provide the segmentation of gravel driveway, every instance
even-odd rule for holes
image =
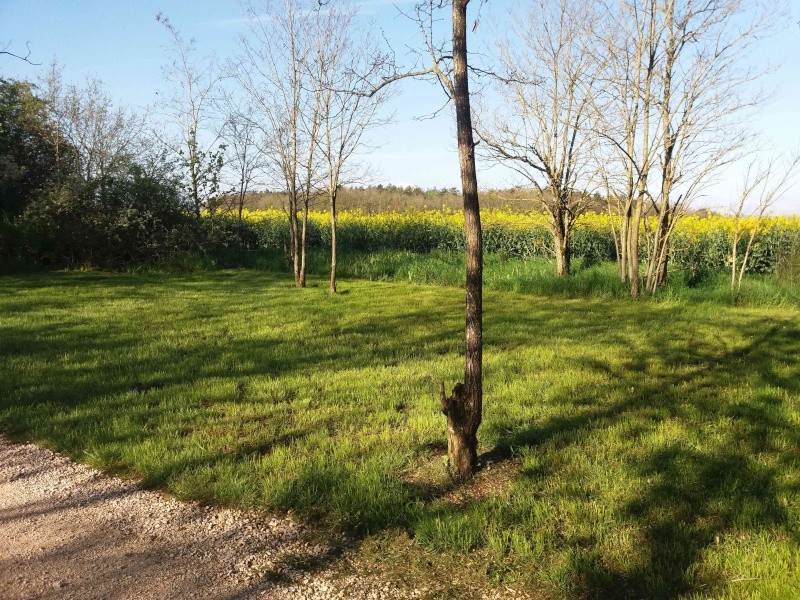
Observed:
[[[142,490],[135,483],[110,477],[31,444],[19,445],[0,439],[0,596],[5,600],[36,598],[80,599],[253,598],[297,599],[360,598],[368,599],[409,597],[406,593],[368,577],[335,575],[329,566],[306,573],[289,565],[326,563],[326,547],[309,542],[303,527],[286,516],[278,518],[176,501],[158,492]]]

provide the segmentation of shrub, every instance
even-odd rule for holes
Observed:
[[[73,182],[51,187],[38,196],[15,223],[20,240],[17,249],[18,257],[30,262],[55,266],[117,268],[130,264],[167,260],[180,253],[200,251],[208,245],[210,224],[203,220],[191,217],[182,210],[177,190],[170,182],[161,181],[145,176],[136,168],[125,177],[87,183]]]

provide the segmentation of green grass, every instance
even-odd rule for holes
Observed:
[[[616,263],[585,264],[580,258],[573,262],[573,274],[569,277],[557,277],[552,261],[541,259],[520,259],[488,253],[485,257],[484,285],[486,289],[549,297],[621,299],[629,298],[629,288],[620,282]],[[682,301],[723,305],[766,306],[800,306],[800,280],[795,277],[782,279],[774,275],[746,275],[741,291],[734,297],[730,289],[730,273],[722,272],[693,275],[684,270],[675,268],[670,271],[667,287],[657,293],[656,300],[669,302]],[[340,277],[450,286],[461,286],[464,279],[464,257],[462,253],[436,251],[428,253],[389,251],[366,253],[345,251],[340,253],[338,264]],[[260,251],[243,255],[237,252],[214,260],[193,258],[187,263],[178,263],[160,272],[211,270],[221,267],[236,267],[242,265],[275,272],[290,272],[290,265],[283,255],[269,251]],[[308,272],[324,278],[329,271],[330,254],[312,249],[308,257]]]
[[[57,273],[0,278],[0,428],[16,439],[29,439],[110,471],[142,478],[145,484],[209,503],[291,511],[324,527],[348,532],[352,560],[415,586],[427,580],[437,597],[474,597],[473,586],[514,585],[543,598],[793,598],[800,586],[800,310],[782,300],[775,306],[730,307],[718,302],[694,303],[666,295],[657,303],[598,297],[568,299],[566,289],[546,297],[495,290],[485,297],[485,417],[479,435],[485,469],[471,486],[455,487],[444,473],[444,418],[438,413],[437,382],[459,380],[462,368],[463,291],[453,288],[390,282],[342,281],[340,295],[329,297],[324,280],[312,278],[310,289],[294,290],[285,275],[253,271],[214,271],[189,274]],[[450,585],[449,568],[459,569],[459,581]]]

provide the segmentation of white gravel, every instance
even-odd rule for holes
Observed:
[[[0,437],[0,600],[57,599],[222,599],[326,600],[334,598],[364,600],[438,598],[450,588],[447,581],[438,581],[428,590],[401,588],[370,575],[350,573],[336,566],[325,546],[317,542],[302,525],[287,517],[271,517],[258,513],[205,507],[197,503],[178,501],[159,492],[140,489],[135,482],[117,479],[31,444],[12,444]],[[474,593],[482,599],[525,598],[524,594],[508,589]]]
[[[135,483],[110,477],[32,444],[16,445],[0,439],[0,597],[4,600],[31,599],[95,599],[238,598],[311,599],[346,598],[381,599],[410,595],[369,577],[337,575],[326,563],[326,547],[309,542],[303,527],[288,517],[273,517],[176,501],[158,492],[139,489]],[[286,566],[297,563],[297,559],[324,564],[320,569],[306,572]]]

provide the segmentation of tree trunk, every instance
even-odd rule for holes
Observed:
[[[666,285],[667,271],[669,256],[669,240],[675,215],[669,201],[672,186],[670,181],[665,177],[662,183],[662,197],[661,204],[658,208],[658,221],[654,233],[647,273],[646,286],[649,293],[654,294],[658,288]]]
[[[450,398],[445,396],[443,383],[440,389],[443,412],[447,418],[449,464],[453,477],[462,480],[471,478],[477,465],[477,433],[482,417],[482,276],[483,262],[481,226],[469,92],[467,64],[467,40],[466,11],[468,0],[452,0],[453,53],[453,100],[455,106],[466,240],[466,278],[465,361],[464,382],[456,385]]]
[[[669,260],[669,240],[667,239],[664,244],[663,254],[660,260],[657,273],[656,282],[656,288],[662,288],[666,286]]]
[[[239,196],[238,207],[237,205],[238,216],[238,220],[241,226],[243,218],[243,212],[244,204],[246,193],[246,187],[243,187]]]
[[[308,197],[304,201],[302,225],[300,244],[300,265],[298,278],[296,282],[296,287],[301,288],[306,287],[306,268],[307,232],[308,223],[309,203]]]
[[[630,231],[631,213],[632,204],[629,201],[626,205],[626,211],[622,216],[620,228],[620,239],[618,249],[618,254],[620,278],[623,283],[628,282],[628,252]]]
[[[669,35],[664,59],[663,90],[663,96],[660,104],[662,127],[662,141],[663,147],[661,208],[659,222],[658,238],[660,242],[657,255],[654,257],[656,261],[650,292],[655,293],[658,287],[666,286],[667,268],[669,257],[669,237],[671,232],[672,218],[670,198],[675,176],[673,160],[676,142],[676,134],[673,134],[671,124],[671,102],[673,73],[676,59],[679,52],[678,48],[679,42],[676,35],[674,24],[675,0],[669,0],[664,6],[664,18],[668,26]]]
[[[740,217],[737,212],[732,242],[731,267],[731,292],[735,291],[737,268],[737,262],[738,258],[737,253],[740,236]]]
[[[658,288],[666,286],[669,257],[669,247],[671,228],[672,224],[670,220],[674,217],[670,214],[670,209],[666,208],[666,213],[665,218],[662,223],[661,240],[662,247],[659,256],[653,292]]]
[[[559,213],[553,220],[553,233],[557,275],[561,277],[569,276],[571,271],[571,246],[569,226],[564,215]]]
[[[300,257],[299,230],[297,210],[297,200],[293,190],[290,190],[289,209],[291,256],[295,286],[300,288]]]
[[[201,205],[199,195],[199,177],[197,171],[198,166],[197,151],[197,143],[194,132],[190,132],[189,151],[189,158],[190,176],[191,194],[196,216],[201,216]]]
[[[331,227],[331,258],[330,281],[330,286],[329,290],[331,294],[337,293],[336,280],[337,243],[336,233],[337,235],[337,222],[336,199],[336,191],[332,190],[330,195]]]
[[[447,416],[448,464],[454,478],[464,480],[471,478],[477,463],[477,427],[472,427],[473,420],[469,412],[471,404],[466,387],[461,383],[456,384],[450,397],[446,396],[444,383],[440,383],[440,399],[442,412]]]
[[[607,199],[607,210],[609,218],[610,227],[615,248],[615,252],[620,279],[624,284],[625,280],[625,265],[623,257],[624,223],[624,215],[619,215],[622,217],[620,221],[620,230],[618,232],[614,224],[614,215],[611,209],[610,199]]]
[[[636,298],[639,294],[639,249],[638,245],[640,225],[643,201],[641,197],[636,199],[629,226],[628,247],[628,275],[630,283],[630,295]]]

